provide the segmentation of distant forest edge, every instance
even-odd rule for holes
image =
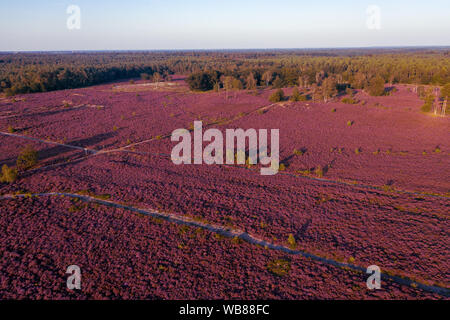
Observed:
[[[37,53],[0,53],[0,91],[9,96],[17,94],[49,91],[82,87],[130,78],[156,79],[165,78],[172,74],[190,74],[188,82],[192,90],[210,90],[217,86],[224,86],[219,77],[232,77],[235,82],[239,81],[242,88],[250,86],[272,86],[278,88],[287,86],[320,85],[326,78],[331,77],[341,84],[359,89],[376,80],[391,84],[399,83],[423,85],[444,85],[450,83],[450,48],[403,49],[346,49],[300,50],[248,50],[202,51],[131,52]]]

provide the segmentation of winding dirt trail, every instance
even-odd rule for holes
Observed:
[[[99,151],[98,150],[81,147],[67,144],[60,143],[43,139],[31,137],[28,136],[11,133],[4,132],[0,132],[1,135],[14,137],[32,141],[38,142],[55,145],[83,151],[86,153],[95,154]]]
[[[65,165],[75,162],[82,161],[92,156],[115,153],[128,153],[149,156],[170,158],[169,154],[127,150],[129,148],[141,144],[157,140],[157,138],[153,138],[113,149],[105,150],[99,150],[70,145],[32,137],[17,134],[2,132],[0,130],[0,135],[10,136],[18,138],[70,148],[84,151],[86,155],[72,160],[61,163],[57,163],[29,170],[27,174],[37,171]],[[281,175],[287,175],[292,177],[324,182],[368,189],[372,190],[383,191],[383,187],[358,183],[334,180],[309,176],[299,175],[294,173],[284,172],[277,172]],[[404,194],[450,200],[450,196],[409,190],[394,189],[389,192]],[[237,167],[249,170],[257,170],[237,165],[222,164],[225,166]],[[170,137],[170,134],[162,136],[160,137],[163,138]]]

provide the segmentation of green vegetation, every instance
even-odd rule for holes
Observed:
[[[191,74],[186,80],[191,90],[198,91],[205,91],[212,90],[214,87],[219,81],[220,73],[218,72],[199,72],[197,73]]]
[[[0,182],[5,183],[13,183],[17,178],[17,170],[11,167],[11,168],[5,164],[2,166],[2,170],[0,178]]]
[[[270,95],[269,100],[269,101],[274,103],[283,101],[285,98],[284,93],[282,89],[279,89]]]
[[[428,112],[431,112],[432,110],[433,105],[435,98],[433,95],[430,95],[425,98],[425,102],[423,106],[422,104],[421,111],[426,113]]]
[[[351,104],[358,104],[359,102],[359,100],[357,100],[352,97],[346,97],[341,100],[342,103]]]
[[[40,92],[81,87],[123,79],[140,78],[144,80],[158,81],[168,79],[171,74],[197,74],[205,72],[206,76],[201,75],[193,77],[193,90],[211,90],[217,82],[223,87],[223,80],[219,76],[229,76],[239,80],[246,88],[251,90],[258,86],[271,86],[278,88],[289,86],[300,86],[308,89],[313,83],[323,90],[325,100],[336,90],[344,90],[349,87],[356,89],[370,89],[375,94],[382,94],[380,83],[415,83],[423,85],[445,85],[450,83],[450,62],[448,58],[448,49],[432,49],[412,50],[406,49],[341,49],[248,51],[230,52],[217,51],[175,52],[102,52],[62,54],[54,53],[5,53],[0,58],[0,90],[9,96],[20,93]]]
[[[375,96],[381,96],[385,94],[385,89],[384,84],[385,86],[385,81],[380,75],[376,76],[369,81],[368,90],[370,95]]]
[[[289,260],[283,259],[275,259],[277,260],[270,261],[267,265],[267,267],[268,271],[275,275],[282,277],[285,276],[290,272],[291,268],[291,264]]]
[[[450,82],[443,86],[443,87],[441,91],[441,98],[446,99],[448,99],[450,96]]]
[[[288,239],[288,244],[291,249],[295,249],[296,247],[296,241],[293,235],[294,234],[289,234]]]
[[[297,102],[295,101],[300,101],[300,100],[302,96],[299,91],[297,87],[294,87],[292,94],[290,98],[290,101]]]
[[[323,170],[321,166],[319,165],[318,165],[315,170],[315,173],[317,177],[322,178],[324,173],[323,174]]]
[[[14,133],[16,130],[15,131],[14,127],[10,126],[8,126],[8,129],[7,129],[9,133]]]
[[[38,161],[38,152],[35,150],[29,145],[27,145],[20,153],[18,157],[16,162],[16,166],[19,171],[24,171],[29,169],[36,165]]]

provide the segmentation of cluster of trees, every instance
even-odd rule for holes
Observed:
[[[136,52],[68,53],[38,53],[0,54],[0,90],[10,94],[54,90],[87,86],[127,78],[138,77],[155,80],[154,75],[158,74],[160,78],[165,79],[171,74],[191,74],[187,81],[193,90],[234,89],[240,87],[251,90],[260,86],[270,86],[277,88],[289,86],[310,87],[316,86],[316,95],[328,100],[334,90],[343,90],[349,86],[356,89],[363,89],[374,95],[384,94],[381,84],[406,83],[428,85],[443,85],[450,82],[450,50],[436,48],[434,49],[375,49],[293,50],[194,51]]]
[[[38,163],[38,152],[31,146],[27,145],[20,153],[17,159],[16,164],[16,168],[12,167],[8,167],[5,163],[2,167],[0,174],[0,183],[13,183],[17,178],[19,172],[23,172],[32,168]]]

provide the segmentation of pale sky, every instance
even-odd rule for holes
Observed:
[[[146,0],[16,0],[12,1],[0,0],[0,51],[41,50],[141,50],[168,49],[293,48],[363,47],[370,46],[450,46],[450,0],[375,0],[371,1],[361,0],[308,0],[271,0]],[[67,23],[69,16],[66,9],[71,5],[77,5],[80,9],[81,29],[68,30]],[[369,29],[367,25],[368,15],[366,10],[372,4],[380,9],[380,29]]]

